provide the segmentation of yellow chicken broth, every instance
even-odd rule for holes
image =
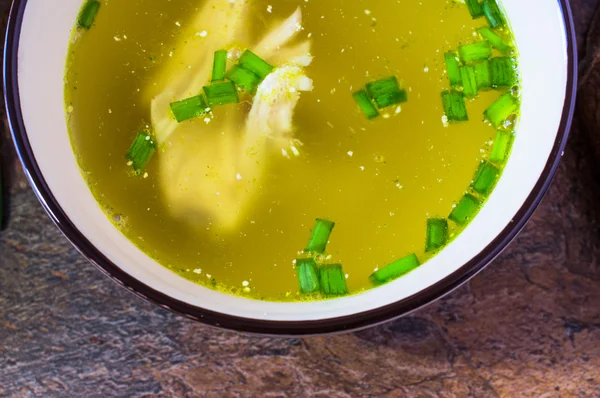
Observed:
[[[501,95],[497,90],[486,91],[466,103],[471,121],[444,126],[440,92],[448,87],[443,54],[462,43],[474,41],[474,28],[486,25],[485,18],[472,20],[465,6],[446,0],[315,1],[253,0],[248,17],[252,41],[300,7],[303,14],[302,30],[296,41],[311,37],[313,62],[305,71],[315,84],[312,92],[302,93],[294,115],[295,137],[302,142],[298,156],[271,153],[255,198],[248,202],[238,226],[232,231],[223,231],[208,220],[199,220],[192,226],[185,218],[172,216],[158,184],[157,157],[162,156],[159,149],[142,176],[133,176],[124,156],[137,131],[150,124],[150,103],[163,84],[159,71],[178,51],[176,44],[203,1],[105,0],[91,30],[74,34],[65,82],[67,111],[73,146],[83,173],[100,205],[126,236],[151,257],[186,279],[237,294],[272,300],[300,300],[294,262],[307,242],[316,217],[332,219],[336,224],[327,249],[328,262],[343,264],[350,292],[357,292],[370,287],[368,276],[376,269],[414,251],[423,262],[431,255],[424,253],[427,217],[446,217],[467,189],[479,162],[487,156],[496,130],[483,121],[482,112]],[[351,94],[371,80],[396,75],[408,93],[408,102],[385,110],[383,116],[369,122],[359,110]],[[248,102],[215,110],[215,118],[227,114],[229,107],[249,107]],[[208,128],[203,118],[186,123],[198,129]],[[210,37],[211,31],[188,38],[201,43]],[[451,236],[460,230],[450,222]]]

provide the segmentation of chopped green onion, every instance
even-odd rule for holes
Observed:
[[[368,95],[375,103],[379,109],[405,102],[407,101],[407,95],[406,91],[399,88],[399,84],[396,77],[390,77],[371,82],[366,85],[366,91]]]
[[[316,222],[311,234],[308,245],[305,249],[306,252],[321,254],[324,254],[331,233],[335,225],[335,223],[331,221],[322,219],[316,219]]]
[[[499,130],[493,143],[491,151],[489,160],[494,163],[500,164],[504,163],[508,155],[514,136],[512,132],[505,131]]]
[[[511,49],[510,44],[506,42],[503,38],[488,27],[482,27],[477,30],[481,36],[485,39],[490,42],[491,45],[499,51],[505,54],[509,53]]]
[[[489,24],[493,28],[499,26],[504,25],[505,22],[503,14],[499,6],[495,0],[483,0],[483,12]]]
[[[379,96],[399,91],[400,89],[399,84],[395,76],[391,76],[391,77],[380,79],[366,84],[366,89],[367,93],[372,100]]]
[[[476,79],[475,70],[473,66],[469,65],[465,65],[460,68],[462,84],[463,86],[463,92],[466,97],[472,97],[477,95],[477,83]]]
[[[303,259],[296,259],[296,265],[297,275],[299,283],[299,286],[301,293],[312,293],[316,292],[320,290],[319,275],[319,270],[317,264],[315,260],[311,258],[305,258]]]
[[[98,12],[101,5],[100,1],[94,0],[88,0],[82,9],[79,15],[78,20],[78,27],[86,29],[90,29],[94,22],[96,16]]]
[[[473,19],[479,18],[479,17],[483,16],[483,9],[482,4],[478,1],[480,0],[465,0],[468,10]]]
[[[442,100],[444,111],[448,121],[468,121],[468,116],[465,104],[464,99],[463,93],[457,91],[451,90],[453,91],[442,91]]]
[[[365,90],[361,90],[354,93],[353,97],[359,106],[362,111],[368,119],[372,119],[380,115],[375,106],[372,104],[366,91]]]
[[[455,208],[453,209],[448,218],[453,221],[457,224],[461,226],[466,224],[469,220],[473,218],[481,206],[481,202],[474,196],[470,194],[465,194],[461,200],[457,203]]]
[[[370,277],[371,282],[376,285],[385,283],[397,278],[417,268],[421,264],[415,254],[410,254],[374,272]]]
[[[170,106],[172,112],[178,122],[180,122],[197,117],[203,115],[207,112],[208,105],[207,105],[206,101],[202,95],[191,97],[183,100],[171,103]]]
[[[251,94],[255,92],[261,80],[258,76],[246,69],[245,69],[238,65],[236,65],[228,72],[226,77],[233,82],[239,87]]]
[[[151,135],[147,132],[141,131],[137,135],[125,156],[129,161],[128,165],[131,165],[136,173],[144,169],[156,149],[156,145]]]
[[[500,97],[497,101],[492,104],[484,113],[487,120],[490,121],[493,126],[497,128],[512,114],[518,110],[518,100],[509,92]]]
[[[225,82],[221,83],[218,83],[203,87],[203,90],[206,96],[207,101],[210,106],[230,104],[239,102],[239,100],[236,85],[232,82]]]
[[[273,70],[273,66],[268,63],[264,60],[252,52],[247,50],[240,56],[239,62],[240,66],[249,71],[253,73],[259,77],[261,81]]]
[[[214,53],[214,58],[212,76],[211,83],[222,81],[225,79],[227,62],[227,56],[228,54],[227,50],[219,50]]]
[[[452,86],[460,85],[462,82],[460,72],[460,67],[457,56],[456,52],[446,52],[444,56],[449,81]]]
[[[486,197],[492,190],[500,173],[500,170],[490,162],[485,161],[481,164],[476,172],[472,185],[473,190],[478,193],[484,197]]]
[[[446,219],[442,218],[431,218],[427,220],[427,226],[426,245],[425,252],[431,252],[437,250],[444,246],[448,240],[448,223]]]
[[[373,99],[379,109],[385,108],[390,106],[399,104],[407,101],[407,94],[406,90],[399,90],[399,91],[387,94],[381,95]]]
[[[509,87],[515,84],[516,80],[516,74],[513,61],[510,57],[495,57],[491,59],[490,63],[492,86],[497,87]]]
[[[478,90],[479,89],[487,89],[491,88],[492,84],[491,78],[490,65],[489,61],[485,60],[474,64],[473,66],[475,71],[475,77]]]
[[[331,265],[325,265],[321,266],[320,270],[320,274],[321,292],[326,295],[343,295],[348,293],[344,272],[340,264],[333,264]]]
[[[480,41],[482,42],[477,42],[463,45],[458,47],[458,51],[460,59],[465,63],[469,63],[481,60],[489,59],[492,55],[492,49],[490,45],[487,41]]]

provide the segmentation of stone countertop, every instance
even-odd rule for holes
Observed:
[[[337,336],[294,339],[255,337],[209,328],[177,316],[138,299],[106,278],[73,249],[45,214],[25,180],[9,140],[6,123],[1,125],[0,140],[5,184],[10,192],[10,217],[6,230],[0,233],[0,396],[17,397],[42,396],[86,397],[137,396],[235,397],[239,396],[340,397],[468,397],[600,397],[600,227],[597,221],[600,211],[600,187],[596,159],[599,107],[595,97],[600,91],[594,70],[600,33],[592,22],[598,0],[573,0],[581,59],[587,57],[582,73],[588,84],[580,93],[577,118],[557,178],[535,216],[511,246],[481,274],[445,298],[405,318],[361,332]],[[0,22],[5,25],[10,1],[0,0]]]

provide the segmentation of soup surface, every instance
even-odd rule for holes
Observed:
[[[425,249],[429,218],[446,219],[466,193],[483,202],[488,193],[473,192],[478,167],[488,160],[500,133],[509,141],[514,125],[516,109],[494,127],[483,113],[503,95],[517,92],[513,85],[478,90],[477,95],[465,100],[469,121],[448,121],[441,97],[442,90],[452,90],[444,55],[462,45],[487,41],[476,30],[490,24],[487,17],[472,18],[466,5],[448,0],[311,1],[285,0],[102,0],[91,28],[75,28],[65,78],[65,99],[73,147],[84,175],[96,199],[116,226],[138,247],[172,271],[192,281],[232,293],[270,300],[320,299],[328,292],[301,295],[297,273],[298,258],[315,258],[320,267],[341,263],[348,292],[355,293],[373,286],[372,273],[413,252],[422,264],[437,251]],[[169,104],[202,93],[202,86],[210,86],[214,51],[228,50],[228,71],[247,48],[275,67],[252,96],[238,86],[239,103],[214,106],[205,115],[178,123],[169,111]],[[369,120],[352,95],[372,81],[395,76],[407,99],[378,110],[381,115]],[[144,168],[135,173],[125,155],[139,131],[147,131],[158,148]],[[304,253],[317,218],[335,221],[325,253]],[[462,222],[448,221],[448,242],[459,233],[473,213]],[[498,45],[480,60],[509,55],[516,61],[516,49],[498,51]],[[506,43],[512,43],[508,27],[500,25],[492,30]],[[467,98],[464,80],[453,91]],[[461,54],[461,68],[472,63]],[[503,157],[492,169],[502,170]],[[264,43],[275,38],[268,52]]]

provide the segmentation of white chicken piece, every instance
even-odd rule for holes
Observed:
[[[293,128],[292,124],[293,118],[293,112],[299,99],[301,91],[312,91],[312,80],[305,75],[302,68],[294,65],[287,65],[278,68],[268,75],[259,86],[253,100],[253,104],[248,116],[245,132],[246,138],[252,142],[259,140],[264,136],[275,141],[278,147],[285,151],[286,147],[292,147],[297,140],[292,138]]]
[[[293,137],[293,115],[302,91],[312,91],[312,80],[306,76],[304,69],[311,61],[309,40],[293,46],[286,46],[300,29],[301,13],[299,8],[288,18],[264,36],[251,50],[276,67],[260,84],[254,96],[250,110],[244,104],[224,106],[214,110],[215,118],[178,123],[168,116],[168,103],[197,94],[210,78],[212,58],[214,51],[232,44],[222,36],[215,42],[205,41],[204,45],[209,49],[204,57],[198,56],[198,62],[192,66],[193,75],[178,77],[198,85],[194,88],[181,83],[172,85],[152,101],[152,123],[160,148],[158,155],[159,179],[166,204],[173,216],[188,220],[190,225],[206,226],[207,221],[215,229],[222,233],[235,230],[247,210],[251,208],[272,158],[290,152],[297,155],[299,144]],[[232,42],[238,32],[242,32],[245,21],[242,17],[228,27]],[[219,14],[219,10],[207,7],[201,12]],[[243,15],[243,7],[235,11],[236,15]],[[231,4],[229,0],[211,2]]]
[[[209,0],[200,11],[181,36],[181,42],[174,46],[175,50],[170,53],[171,59],[160,73],[158,78],[164,88],[160,94],[151,99],[151,120],[154,131],[155,137],[159,145],[167,141],[170,135],[178,128],[178,124],[170,115],[170,103],[197,95],[201,92],[203,87],[209,80],[213,64],[214,51],[224,48],[240,40],[248,34],[246,23],[247,18],[248,0]]]

